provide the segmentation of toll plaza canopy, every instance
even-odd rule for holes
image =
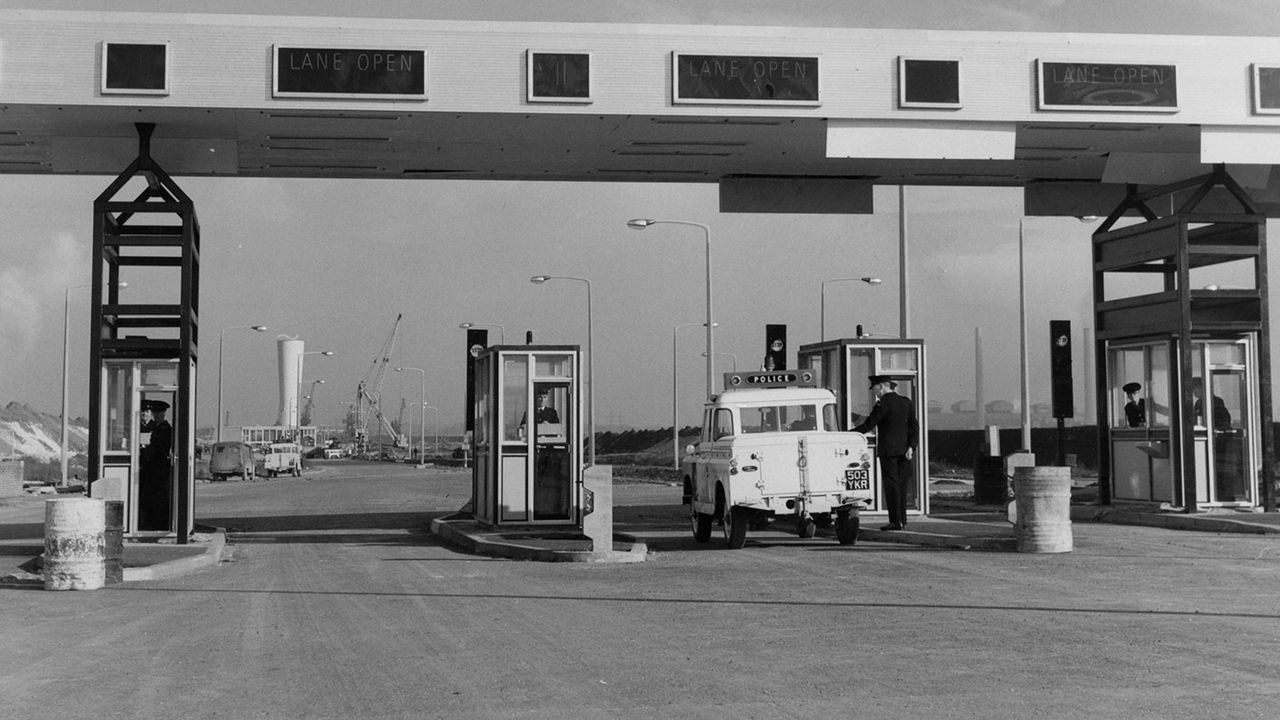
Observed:
[[[521,22],[482,22],[151,13],[0,10],[0,173],[116,175],[138,154],[136,123],[155,123],[150,154],[172,176],[630,181],[719,183],[723,212],[870,212],[873,184],[1024,187],[1027,214],[1100,215],[1115,209],[1128,187],[1160,185],[1199,175],[1220,163],[1270,217],[1280,216],[1280,38]]]

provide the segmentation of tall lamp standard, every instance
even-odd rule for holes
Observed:
[[[64,333],[62,353],[62,397],[60,453],[61,483],[65,486],[68,481],[68,467],[69,463],[68,450],[69,379],[68,375],[69,359],[69,323],[70,319],[69,302],[71,290],[80,288],[91,287],[91,283],[68,286],[65,288],[64,301]],[[128,286],[128,282],[119,282],[117,287],[123,288]]]
[[[422,408],[420,412],[421,417],[420,438],[420,462],[425,463],[425,409],[426,405],[425,396],[425,370],[420,368],[408,367],[397,367],[396,372],[414,371],[420,373],[421,379],[421,383],[420,404]]]
[[[675,220],[633,219],[627,222],[628,227],[639,230],[643,230],[652,225],[665,223],[698,227],[703,231],[705,242],[705,265],[706,277],[705,281],[706,299],[706,352],[707,362],[706,395],[708,399],[712,396],[714,389],[714,334],[713,330],[715,326],[713,319],[711,253],[711,247],[710,228],[706,225],[689,221]]]
[[[595,416],[595,389],[593,377],[594,356],[592,336],[593,325],[591,303],[591,281],[583,277],[539,275],[529,278],[533,284],[541,284],[551,280],[568,280],[586,283],[587,293],[587,353],[588,357],[587,368],[589,392],[588,416],[589,450],[588,465],[593,467],[596,463]]]
[[[425,421],[425,410],[430,408],[433,412],[434,422],[434,447],[433,454],[437,456],[439,455],[439,408],[438,408],[425,402],[423,403],[424,413],[424,423]]]
[[[882,281],[877,277],[850,277],[846,278],[840,278],[830,279],[822,281],[820,291],[820,341],[825,341],[826,337],[825,332],[825,291],[828,284],[839,282],[856,281],[860,281],[872,286],[880,285]]]
[[[313,355],[334,356],[334,351],[307,351],[300,353],[297,357],[298,395],[295,402],[295,423],[297,436],[294,440],[300,445],[302,440],[301,433],[301,399],[302,373],[303,357],[307,355]]]
[[[240,329],[249,329],[260,333],[265,331],[268,327],[261,325],[252,326],[232,326],[221,328],[219,334],[218,370],[216,440],[221,443],[223,435],[223,411],[222,407],[223,391],[223,353],[224,335],[227,330]]]
[[[500,335],[499,345],[505,345],[505,330],[502,325],[491,323],[483,323],[461,322],[458,327],[462,329],[469,329],[473,327],[495,327],[499,329]]]
[[[310,384],[310,389],[308,394],[302,398],[308,401],[307,403],[305,413],[300,413],[300,419],[305,417],[305,421],[299,424],[309,424],[312,422],[315,403],[316,390],[316,386],[320,384],[325,384],[327,380],[319,379],[313,379]]]
[[[703,323],[684,323],[676,325],[673,329],[673,362],[672,369],[673,382],[672,409],[673,427],[672,431],[673,443],[673,465],[677,470],[679,467],[679,448],[678,401],[677,370],[678,365],[677,350],[677,339],[678,331],[682,328],[700,325]]]
[[[1020,218],[1018,233],[1018,264],[1019,298],[1020,348],[1021,416],[1021,433],[1022,449],[1027,452],[1031,452],[1031,419],[1029,401],[1030,394],[1029,388],[1027,333],[1024,242],[1025,238],[1025,218]],[[1088,223],[1097,219],[1092,216],[1076,217],[1079,222]]]
[[[732,364],[732,372],[737,372],[737,358],[736,354],[732,353],[724,352],[717,352],[716,355],[723,357],[730,357]]]

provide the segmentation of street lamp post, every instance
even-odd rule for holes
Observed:
[[[882,281],[877,277],[849,277],[845,278],[840,278],[830,279],[822,281],[820,289],[820,341],[825,341],[826,337],[825,330],[825,290],[827,285],[831,283],[851,281],[860,281],[872,286],[880,285]]]
[[[308,401],[305,414],[306,422],[301,424],[309,424],[313,420],[312,415],[315,404],[314,400],[316,393],[316,385],[327,383],[322,379],[312,379],[309,393],[301,398]],[[300,412],[300,421],[303,416]]]
[[[706,327],[706,351],[707,363],[706,394],[709,399],[712,395],[714,390],[714,332],[712,292],[711,247],[710,228],[706,225],[694,222],[677,220],[632,219],[626,224],[633,229],[642,230],[652,225],[665,223],[691,226],[700,228],[704,232],[705,245]]]
[[[672,410],[673,426],[672,430],[673,444],[673,463],[675,468],[679,469],[679,447],[678,402],[677,369],[678,365],[677,348],[677,338],[678,330],[682,328],[696,326],[703,323],[680,323],[673,328],[673,340],[672,344],[673,354],[672,376],[673,380],[672,385]]]
[[[533,284],[541,284],[551,280],[567,280],[585,283],[587,291],[587,383],[589,388],[588,403],[588,417],[589,449],[588,465],[593,467],[596,463],[595,409],[595,389],[593,376],[594,356],[592,335],[593,329],[590,280],[582,277],[564,276],[539,275],[529,278]]]
[[[438,457],[439,453],[439,410],[437,407],[427,404],[424,400],[423,404],[424,412],[423,418],[425,423],[425,410],[430,408],[433,412],[434,424],[434,447],[433,454]]]
[[[421,418],[420,437],[420,463],[425,464],[425,410],[426,406],[425,395],[425,370],[420,368],[408,367],[397,367],[395,372],[414,371],[420,373],[421,380],[420,404],[422,407],[420,414]]]
[[[724,352],[717,352],[716,355],[719,356],[730,357],[732,364],[732,372],[737,372],[737,358],[736,354],[732,353]]]
[[[221,443],[224,419],[222,406],[223,392],[223,350],[224,334],[227,330],[238,329],[250,329],[260,333],[266,330],[267,326],[259,325],[251,326],[233,326],[221,328],[219,334],[218,368],[217,401],[216,441]]]
[[[483,323],[463,322],[459,324],[459,328],[464,329],[468,329],[474,327],[495,327],[499,329],[500,335],[499,345],[505,345],[505,329],[502,325],[491,323]]]
[[[69,377],[69,323],[70,319],[69,304],[71,290],[93,286],[89,283],[67,286],[64,290],[64,333],[62,353],[62,397],[61,420],[60,457],[61,483],[64,487],[68,482],[69,455],[68,451]],[[117,286],[123,288],[128,286],[128,282],[119,282]]]
[[[297,363],[298,395],[295,402],[295,419],[296,435],[295,440],[300,446],[302,441],[301,430],[301,401],[302,371],[303,357],[307,355],[313,355],[334,356],[334,351],[307,351],[300,353],[297,357]]]

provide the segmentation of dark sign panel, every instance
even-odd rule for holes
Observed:
[[[528,55],[527,98],[529,102],[568,102],[591,103],[590,63],[591,53],[564,53],[535,51],[529,50]]]
[[[426,54],[425,50],[304,48],[275,46],[273,96],[278,97],[342,97],[364,99],[426,99]]]
[[[167,71],[170,46],[165,43],[153,44],[113,43],[105,41],[102,45],[102,75],[101,92],[105,94],[128,94],[169,95],[169,81]]]
[[[905,108],[941,108],[952,109],[961,107],[959,60],[937,60],[911,59],[899,57],[899,106]]]
[[[1172,112],[1178,110],[1176,65],[1080,63],[1038,61],[1039,71],[1039,109]]]
[[[819,57],[715,55],[673,53],[673,102],[700,104],[750,104],[819,105]]]
[[[1280,66],[1255,65],[1253,67],[1253,84],[1254,112],[1258,114],[1280,114]]]

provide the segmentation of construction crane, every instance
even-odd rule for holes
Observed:
[[[373,416],[377,418],[381,425],[393,439],[393,446],[398,448],[406,446],[406,438],[397,431],[391,422],[381,411],[381,389],[386,370],[394,351],[399,326],[403,314],[398,314],[390,334],[365,376],[358,384],[356,403],[357,426],[356,431],[356,453],[365,453],[368,449],[369,431]]]

